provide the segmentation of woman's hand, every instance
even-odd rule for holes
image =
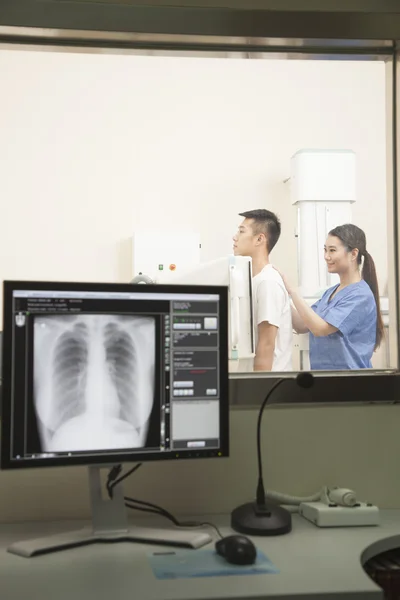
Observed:
[[[289,282],[286,277],[278,268],[273,265],[272,265],[275,270],[279,273],[282,278],[286,290],[291,297],[292,294],[293,288]]]
[[[294,306],[291,308],[292,316],[292,321],[294,328],[297,333],[305,333],[309,331],[317,337],[322,337],[327,336],[337,331],[338,330],[320,317],[305,301],[288,281],[284,275],[275,267],[273,267],[281,276],[286,289]]]

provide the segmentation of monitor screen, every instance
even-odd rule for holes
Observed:
[[[3,361],[2,468],[30,467],[81,464],[113,464],[127,461],[228,456],[228,359],[227,288],[222,286],[190,286],[60,283],[5,281],[4,286],[4,338]]]

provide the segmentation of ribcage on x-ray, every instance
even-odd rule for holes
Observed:
[[[54,350],[53,361],[54,406],[52,424],[52,429],[56,430],[64,422],[85,412],[85,392],[87,381],[88,353],[88,331],[84,324],[78,324],[73,328],[62,333]]]
[[[109,366],[109,372],[116,389],[120,403],[120,418],[129,422],[132,421],[134,404],[132,401],[135,394],[135,375],[137,378],[137,373],[135,373],[136,361],[136,354],[134,345],[131,334],[124,331],[115,323],[110,323],[105,326],[104,333],[104,338],[106,354],[106,360]]]
[[[155,337],[155,321],[153,317],[105,315],[43,315],[35,319],[34,332],[34,368],[35,390],[34,402],[39,421],[42,444],[46,450],[111,448],[116,447],[137,447],[145,444],[149,419],[154,399]]]

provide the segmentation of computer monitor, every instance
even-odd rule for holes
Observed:
[[[112,284],[12,281],[5,281],[3,293],[3,404],[1,428],[1,469],[89,465],[93,531],[73,532],[55,538],[17,543],[9,551],[26,556],[103,539],[144,540],[198,547],[211,540],[207,533],[181,530],[128,530],[122,492],[118,485],[112,500],[104,501],[101,494],[99,467],[127,462],[174,459],[227,457],[229,452],[228,347],[228,288],[223,286]]]
[[[191,267],[182,269],[178,272],[174,271],[160,271],[161,275],[153,283],[171,283],[183,285],[224,285],[228,286],[229,323],[228,328],[229,341],[228,346],[229,372],[246,371],[253,371],[253,363],[255,348],[253,310],[252,259],[246,256],[239,256],[229,255],[215,260],[201,262]],[[144,274],[139,277],[146,283]]]

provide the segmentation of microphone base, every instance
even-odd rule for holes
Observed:
[[[290,512],[278,505],[267,504],[263,506],[259,506],[255,503],[247,503],[240,506],[233,510],[231,514],[231,527],[236,531],[240,533],[256,536],[275,536],[289,533],[292,529],[292,516]]]

